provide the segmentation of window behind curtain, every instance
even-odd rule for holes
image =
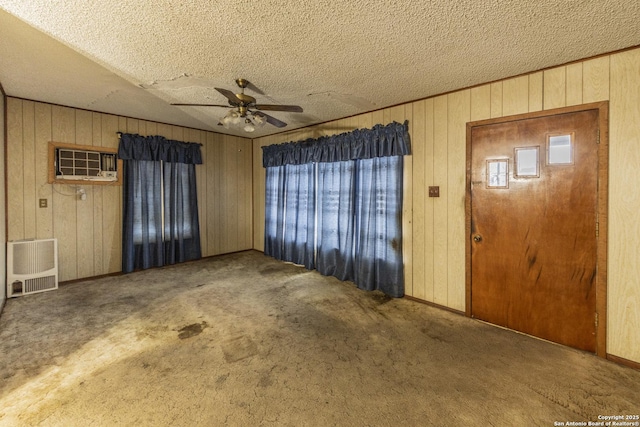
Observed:
[[[315,164],[309,163],[300,165],[285,165],[285,181],[284,192],[285,202],[284,217],[283,260],[304,266],[309,269],[313,269],[315,265],[314,255],[315,243]]]
[[[266,176],[265,211],[265,230],[264,253],[279,260],[283,259],[284,223],[284,199],[285,193],[284,189],[285,179],[285,166],[275,166],[266,169]]]
[[[353,280],[359,288],[367,290],[379,290],[389,295],[399,297],[404,294],[402,252],[402,179],[403,167],[402,156],[393,156],[340,162],[283,166],[269,169],[266,190],[267,197],[265,221],[265,253],[278,259],[303,265],[309,269],[316,268],[321,274],[334,276],[342,280]],[[317,193],[317,204],[314,199]]]
[[[192,207],[196,202],[193,198],[197,196],[191,190],[195,177],[187,164],[174,164],[174,170],[160,162],[144,161],[138,161],[137,178],[134,178],[135,185],[134,194],[134,219],[133,228],[134,242],[139,244],[145,241],[155,242],[165,240],[164,236],[170,236],[178,233],[183,238],[193,238],[192,217],[194,213]],[[157,223],[165,225],[157,227]],[[159,172],[164,168],[164,173]]]
[[[190,238],[193,236],[192,223],[192,206],[195,202],[194,197],[198,196],[191,191],[191,188],[195,188],[195,171],[193,165],[189,165],[178,163],[173,164],[164,164],[163,186],[164,201],[163,205],[164,213],[164,236],[170,236],[174,233],[179,233],[182,238]]]
[[[162,190],[161,186],[162,182],[161,163],[152,161],[131,161],[128,169],[125,173],[131,176],[132,190],[133,194],[129,195],[133,200],[133,206],[131,206],[133,218],[133,238],[135,244],[157,243],[162,241],[162,213],[160,208],[161,204]],[[126,185],[126,189],[131,188]]]

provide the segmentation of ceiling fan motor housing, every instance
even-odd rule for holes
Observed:
[[[236,96],[241,102],[241,105],[246,105],[253,104],[257,101],[256,100],[255,98],[250,96],[243,93],[236,94]]]

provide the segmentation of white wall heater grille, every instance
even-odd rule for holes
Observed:
[[[58,283],[57,239],[44,239],[40,240],[33,240],[11,241],[7,243],[7,297],[14,297],[34,293],[57,289]]]

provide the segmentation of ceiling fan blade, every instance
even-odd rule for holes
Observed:
[[[265,104],[257,104],[254,108],[259,110],[274,111],[299,112],[298,113],[304,112],[303,111],[302,107],[293,105],[285,105]]]
[[[260,112],[255,112],[254,115],[258,115],[264,117],[268,123],[279,128],[281,128],[287,126],[287,123],[281,121],[267,114]]]
[[[259,95],[264,95],[266,94],[252,83],[248,81],[246,87],[255,93]]]
[[[178,106],[190,106],[209,107],[220,107],[227,108],[231,107],[229,105],[211,104],[204,104],[184,103],[172,103],[169,105]]]
[[[215,88],[215,89],[227,98],[231,104],[236,106],[240,104],[240,100],[234,93],[227,89]]]

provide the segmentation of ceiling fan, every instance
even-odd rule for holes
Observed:
[[[245,79],[239,78],[234,81],[241,90],[237,95],[228,89],[214,88],[227,98],[229,105],[211,104],[173,103],[170,105],[179,106],[190,106],[223,107],[228,108],[230,104],[233,108],[222,118],[218,124],[227,128],[231,125],[242,125],[247,132],[253,132],[256,126],[261,126],[267,123],[280,128],[287,126],[286,123],[271,116],[259,110],[274,111],[296,112],[300,113],[303,112],[302,107],[293,105],[257,104],[255,98],[244,93],[244,89],[251,84]]]

